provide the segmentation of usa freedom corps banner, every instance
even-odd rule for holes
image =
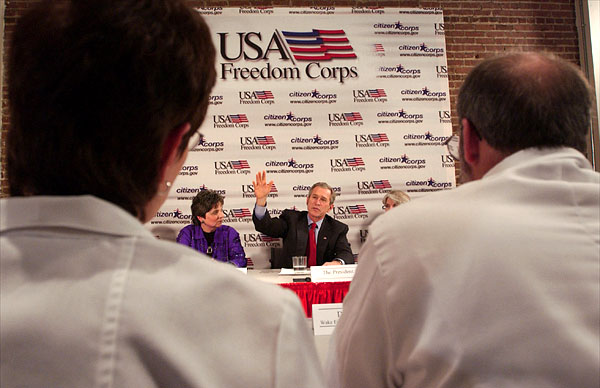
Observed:
[[[287,208],[306,209],[306,197],[313,182],[325,181],[333,187],[338,196],[330,215],[350,227],[348,238],[356,254],[367,236],[369,223],[383,212],[381,201],[386,192],[396,188],[405,191],[414,199],[431,192],[455,187],[454,164],[443,143],[451,134],[450,105],[442,9],[409,9],[374,7],[339,8],[335,7],[288,8],[258,7],[222,8],[222,7],[197,8],[209,25],[217,52],[217,82],[211,96],[207,118],[201,129],[206,138],[191,151],[164,205],[147,226],[159,238],[174,240],[180,229],[191,222],[191,201],[200,190],[213,189],[225,196],[225,223],[240,232],[243,247],[256,268],[268,268],[271,248],[280,246],[281,241],[255,232],[251,218],[255,197],[252,182],[257,172],[266,170],[267,178],[275,183],[268,199],[268,210],[273,217]]]

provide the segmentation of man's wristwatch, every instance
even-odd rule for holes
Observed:
[[[339,258],[335,258],[334,260],[339,262],[343,265],[345,265],[345,261],[343,259]]]

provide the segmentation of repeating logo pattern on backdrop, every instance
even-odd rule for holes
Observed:
[[[280,240],[256,233],[251,219],[255,198],[252,180],[257,171],[266,170],[268,178],[276,182],[268,196],[268,212],[275,217],[288,208],[306,209],[306,198],[312,184],[318,181],[329,182],[338,196],[330,215],[349,225],[348,237],[355,253],[366,238],[369,221],[383,213],[381,198],[392,189],[406,190],[413,198],[454,187],[454,162],[443,143],[452,133],[452,118],[449,100],[448,75],[444,40],[445,26],[441,8],[335,7],[331,6],[296,8],[244,6],[235,8],[213,7],[196,8],[210,26],[217,53],[216,68],[218,81],[210,96],[206,119],[200,131],[205,135],[191,150],[166,201],[149,225],[156,236],[170,229],[163,237],[173,239],[181,227],[191,222],[190,202],[198,192],[211,188],[225,196],[225,222],[238,229],[247,254],[258,268],[269,267],[270,248],[280,246]]]

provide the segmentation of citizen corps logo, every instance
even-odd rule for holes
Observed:
[[[176,219],[191,218],[191,215],[187,216],[182,213],[180,209],[177,208],[173,211],[167,212],[163,211],[159,211],[156,213],[156,217],[159,218],[174,218]]]
[[[216,192],[217,193],[221,194],[222,196],[226,197],[226,190],[222,189],[211,189],[211,190]],[[202,191],[210,189],[205,186],[207,185],[202,184],[204,185],[200,186],[198,191]]]
[[[431,177],[426,180],[411,180],[406,182],[407,191],[412,192],[434,191],[438,191],[446,189],[449,189],[453,187],[453,182],[438,182]]]
[[[386,133],[377,133],[373,134],[355,134],[355,144],[357,148],[372,147],[381,147],[385,148],[390,146],[388,137]]]
[[[400,157],[391,157],[387,156],[379,159],[380,165],[380,169],[384,170],[395,169],[421,169],[426,167],[426,159],[412,159],[405,154]]]
[[[207,189],[205,185],[198,187],[189,187],[183,186],[171,191],[175,193],[176,199],[180,201],[188,201],[193,200],[198,192],[203,191]],[[222,195],[222,196],[226,196],[226,190],[215,189],[214,191]]]
[[[292,150],[305,150],[326,149],[333,150],[339,148],[339,139],[325,139],[321,138],[317,133],[314,137],[295,137],[290,140],[292,146]]]
[[[405,24],[399,21],[393,23],[375,23],[372,27],[376,30],[373,32],[377,35],[385,34],[386,35],[399,35],[410,36],[419,34],[419,26],[415,25]],[[379,31],[383,29],[384,31]]]
[[[442,8],[423,7],[425,8],[413,9],[402,9],[398,10],[399,15],[400,14],[419,15],[437,15],[442,14]]]
[[[342,206],[334,206],[332,210],[333,215],[334,219],[340,220],[355,219],[359,218],[364,219],[368,218],[368,212],[364,204],[357,204],[356,205]]]
[[[358,172],[365,171],[366,169],[364,161],[361,157],[351,157],[353,158],[335,159],[330,159],[331,172],[351,172],[349,171]]]
[[[444,49],[439,47],[430,47],[424,42],[419,45],[403,44],[398,46],[399,54],[400,56],[423,57],[440,57],[444,55]]]
[[[290,103],[297,104],[329,104],[337,102],[337,94],[333,93],[322,93],[315,89],[308,92],[298,91],[294,91],[289,93]]]
[[[191,215],[183,214],[181,210],[178,208],[173,211],[158,211],[155,216],[151,222],[151,224],[172,224],[170,225],[179,224],[186,224],[190,223]]]
[[[242,239],[245,248],[264,247],[281,247],[281,239],[272,237],[259,233],[243,233]]]
[[[231,209],[223,209],[224,217],[224,222],[229,223],[248,223],[252,222],[252,212],[247,208],[233,208]]]
[[[213,122],[214,128],[249,128],[249,122],[246,114],[230,114],[228,115],[213,115]]]
[[[276,30],[269,34],[258,31],[240,32],[233,33],[223,32],[218,32],[219,52],[220,56],[219,71],[221,80],[252,80],[301,79],[305,77],[309,79],[331,79],[343,84],[346,80],[358,77],[358,71],[356,66],[331,66],[330,62],[338,60],[355,60],[357,56],[344,30],[340,29],[325,30],[321,29],[308,28],[300,31]],[[244,67],[236,65],[242,60],[246,62],[262,62],[265,66],[252,66]],[[278,65],[272,65],[271,61],[276,61]],[[301,70],[300,63],[306,63]]]
[[[357,181],[357,193],[362,195],[363,194],[381,194],[390,191],[391,187],[389,180],[385,179],[384,180],[362,181]]]
[[[272,91],[266,90],[260,91],[242,91],[238,92],[240,103],[244,105],[251,104],[263,104],[270,105],[274,104],[274,96]]]
[[[250,174],[250,168],[249,164],[247,160],[234,160],[230,161],[215,161],[214,163],[215,171],[215,175],[237,174],[241,174],[246,175]]]
[[[426,86],[420,89],[407,89],[401,90],[400,94],[403,95],[421,95],[431,97],[446,97],[447,93],[444,91],[433,91],[431,90]]]
[[[179,173],[180,176],[193,176],[198,175],[198,166],[196,165],[183,165]]]
[[[209,105],[213,105],[215,106],[222,105],[224,100],[223,97],[223,95],[212,95],[210,96],[209,97]]]
[[[309,192],[310,192],[311,186],[305,185],[296,185],[292,187],[292,190],[294,194],[293,196],[297,198],[302,198],[307,197]],[[335,192],[337,196],[340,196],[342,190],[340,186],[332,186],[333,191]],[[294,209],[295,211],[295,206]]]
[[[242,196],[244,198],[255,198],[254,186],[251,184],[246,184],[248,185],[243,185],[241,186]],[[278,190],[275,184],[273,184],[271,188],[270,192],[267,197],[270,198],[277,198],[278,196]]]
[[[273,160],[265,162],[265,167],[270,168],[267,172],[270,173],[295,173],[299,171],[303,173],[312,173],[314,168],[314,163],[298,163],[293,157],[285,161],[281,161]],[[273,168],[277,168],[274,171]]]
[[[381,102],[383,103],[388,101],[386,93],[384,89],[354,89],[353,92],[354,102],[358,103],[373,102]]]
[[[421,77],[421,69],[417,68],[408,68],[402,65],[403,64],[399,64],[395,66],[379,66],[378,71],[380,73],[376,78],[396,78],[413,79],[417,79]]]
[[[220,141],[209,141],[204,137],[200,137],[198,144],[194,148],[189,151],[192,152],[222,152],[224,149],[224,142]]]
[[[419,124],[423,122],[423,113],[416,113],[408,112],[403,109],[396,111],[385,111],[377,113],[378,123],[398,123],[403,124],[408,123],[415,124]]]
[[[297,116],[291,111],[285,114],[270,114],[264,115],[265,126],[275,126],[279,127],[284,126],[297,126],[306,127],[312,125],[312,117],[304,116]]]
[[[405,146],[442,146],[449,136],[437,136],[433,135],[429,130],[423,134],[410,133],[403,136],[403,138],[405,141]]]
[[[223,7],[198,7],[194,9],[200,14],[203,15],[221,15],[223,12]]]
[[[271,136],[256,136],[252,137],[246,136],[242,136],[244,137],[240,137],[240,150],[276,150],[276,144],[275,139]]]
[[[329,126],[363,126],[363,119],[360,112],[348,112],[346,113],[328,113],[329,122]]]

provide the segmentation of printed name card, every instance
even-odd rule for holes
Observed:
[[[248,270],[247,267],[236,267],[238,270],[245,274],[247,274]]]
[[[312,317],[313,321],[314,335],[331,335],[343,311],[343,303],[332,303],[328,304],[312,304]]]
[[[345,281],[351,281],[353,278],[356,270],[357,264],[350,264],[352,265],[329,266],[310,266],[311,276],[311,282],[322,282]]]

